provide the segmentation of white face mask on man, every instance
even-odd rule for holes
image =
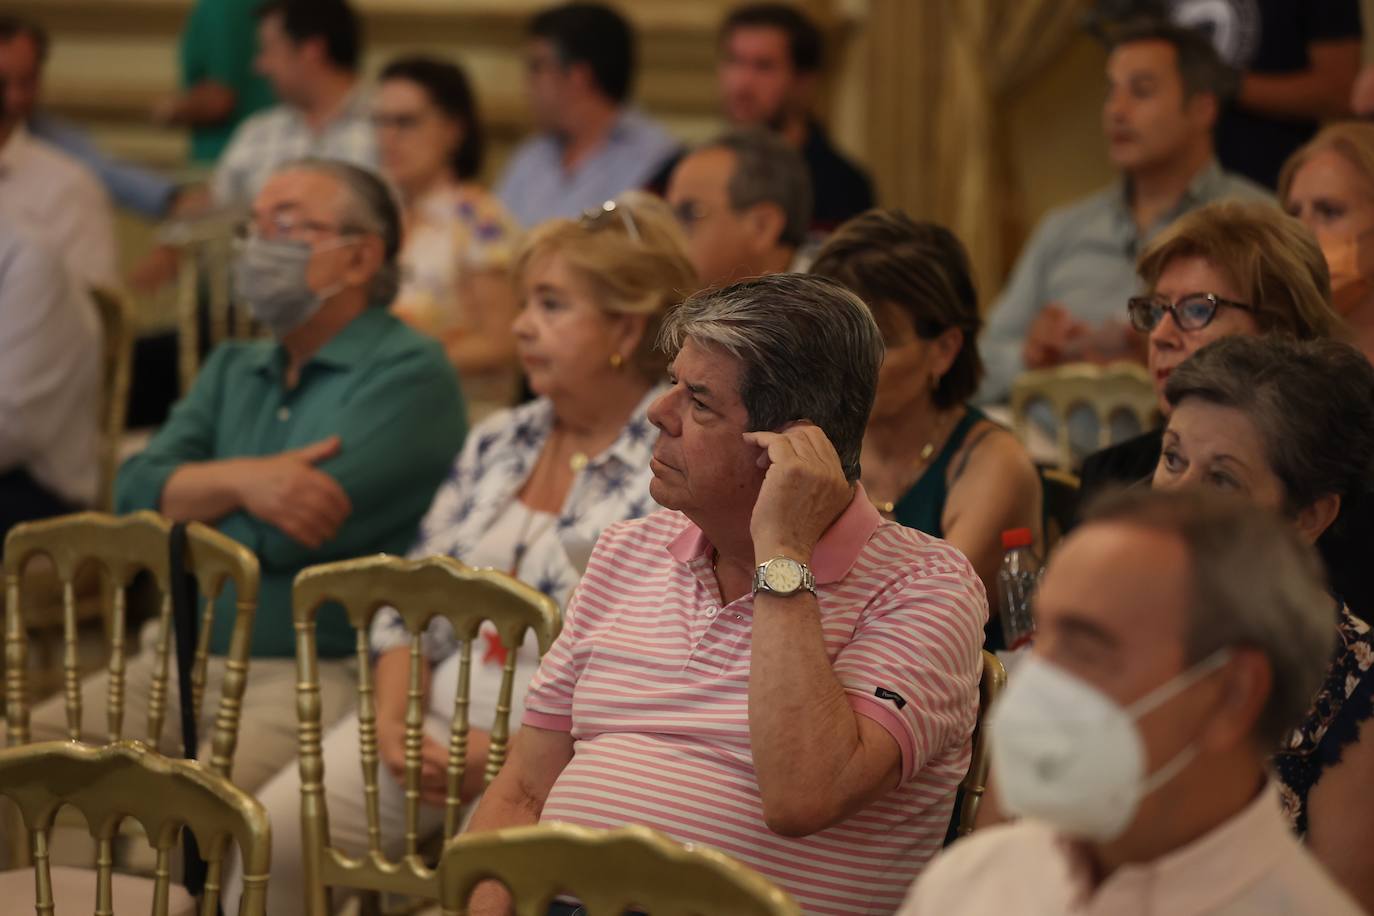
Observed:
[[[1004,695],[990,713],[989,732],[991,764],[1000,802],[1007,814],[1041,820],[1074,838],[1097,842],[1111,842],[1129,826],[1143,798],[1171,780],[1196,757],[1197,747],[1191,743],[1153,773],[1146,774],[1146,747],[1135,722],[1221,667],[1229,659],[1230,649],[1222,649],[1125,707],[1088,683],[1033,654],[1020,663]]]

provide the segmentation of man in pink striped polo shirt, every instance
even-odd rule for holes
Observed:
[[[566,612],[564,628],[530,687],[521,731],[508,761],[471,821],[474,831],[553,820],[604,828],[643,823],[683,841],[714,846],[773,879],[814,914],[889,914],[944,839],[957,784],[968,767],[987,601],[968,560],[942,542],[880,518],[859,484],[859,454],[883,352],[879,331],[864,303],[834,282],[782,273],[695,296],[666,319],[661,340],[673,352],[672,387],[648,413],[659,431],[650,492],[665,510],[605,531]],[[504,913],[504,891],[488,885],[472,900],[472,913]]]

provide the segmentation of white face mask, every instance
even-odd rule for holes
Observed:
[[[1033,654],[1020,663],[1004,694],[990,713],[989,730],[992,773],[1003,809],[1009,814],[1041,820],[1076,838],[1098,842],[1114,840],[1129,826],[1142,799],[1171,780],[1196,757],[1197,748],[1191,743],[1155,772],[1146,775],[1146,750],[1135,721],[1224,665],[1230,649],[1222,649],[1124,708],[1093,686]]]

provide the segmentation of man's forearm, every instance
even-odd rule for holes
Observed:
[[[212,523],[243,507],[243,487],[245,480],[251,473],[252,459],[228,459],[226,460],[189,463],[178,468],[168,477],[161,494],[159,508],[162,513],[176,521],[197,521]]]
[[[803,592],[785,599],[761,592],[756,598],[752,632],[749,707],[750,736],[755,767],[766,814],[776,813],[774,828],[789,834],[819,821],[831,821],[851,794],[852,769],[862,748],[858,721],[826,653],[816,597]]]
[[[1349,94],[1351,81],[1339,83],[1311,71],[1290,75],[1246,74],[1237,100],[1244,109],[1273,117],[1297,119],[1330,119],[1350,116]]]
[[[484,793],[467,827],[467,832],[474,833],[502,829],[509,827],[538,824],[542,808],[542,800],[535,798],[524,790],[516,773],[508,766],[503,768]]]

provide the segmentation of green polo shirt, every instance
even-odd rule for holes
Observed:
[[[181,38],[181,82],[185,89],[206,81],[214,81],[236,92],[236,105],[229,117],[221,124],[192,128],[191,133],[191,153],[193,161],[207,165],[216,161],[238,125],[249,116],[274,104],[276,100],[269,81],[254,70],[257,51],[257,18],[254,11],[262,5],[261,0],[198,0],[190,13]]]
[[[174,470],[185,463],[275,454],[339,435],[341,452],[317,466],[342,484],[353,510],[334,538],[317,550],[308,549],[269,524],[241,510],[219,519],[216,528],[256,552],[262,567],[261,599],[254,626],[253,655],[262,657],[294,655],[291,603],[292,579],[305,566],[382,552],[403,555],[411,546],[418,524],[461,447],[466,431],[466,415],[456,376],[440,345],[406,326],[383,309],[371,307],[336,335],[303,366],[296,388],[284,387],[286,352],[277,341],[228,342],[213,351],[192,387],[145,450],[122,465],[116,485],[117,512],[159,508],[164,484]],[[354,633],[338,606],[321,611],[318,648],[322,657],[339,657],[355,652]],[[217,605],[211,645],[216,654],[227,652],[234,614],[232,587],[226,588]]]

